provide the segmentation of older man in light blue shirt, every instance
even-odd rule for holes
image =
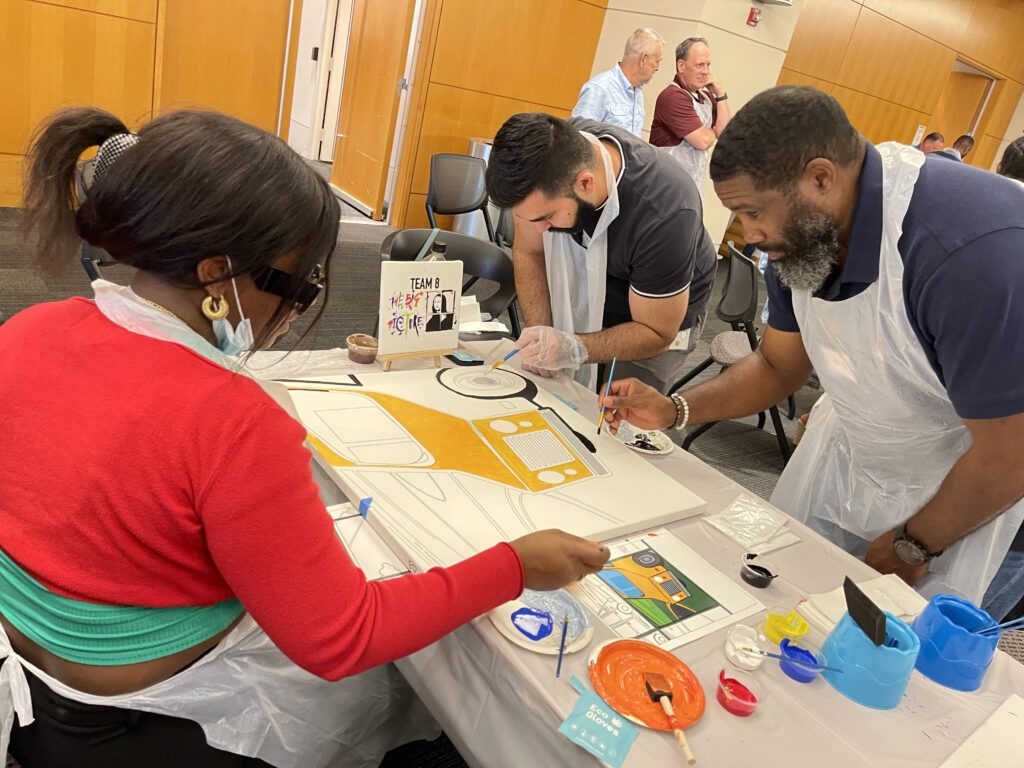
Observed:
[[[626,43],[622,59],[611,69],[593,76],[583,87],[577,103],[572,112],[573,117],[584,117],[623,128],[640,137],[645,121],[645,112],[642,89],[658,70],[662,59],[664,40],[657,32],[649,28],[639,28],[632,33]]]

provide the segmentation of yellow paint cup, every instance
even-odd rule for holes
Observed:
[[[778,606],[774,606],[768,609],[764,630],[765,636],[772,642],[779,645],[784,637],[796,641],[803,637],[809,632],[810,628],[805,619],[798,614],[795,610]]]

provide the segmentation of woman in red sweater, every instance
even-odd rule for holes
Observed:
[[[340,545],[311,475],[303,431],[254,380],[239,372],[237,355],[270,346],[321,293],[337,241],[340,210],[327,184],[278,138],[218,113],[184,111],[164,114],[133,135],[116,117],[95,108],[76,108],[56,114],[34,138],[26,184],[26,226],[43,265],[69,262],[83,239],[137,270],[129,288],[95,280],[96,301],[76,299],[33,306],[0,325],[0,660],[0,715],[16,712],[10,750],[24,766],[263,765],[254,755],[271,756],[277,765],[322,764],[324,747],[301,728],[339,689],[323,683],[352,676],[421,649],[468,620],[530,589],[554,589],[599,569],[609,554],[603,547],[559,531],[543,531],[491,548],[452,567],[382,582],[368,582]],[[74,192],[75,165],[83,152],[98,145],[95,174],[83,201]],[[290,703],[311,705],[305,715],[278,716]],[[6,743],[5,717],[0,716],[0,748]]]

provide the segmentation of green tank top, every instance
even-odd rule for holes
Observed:
[[[138,663],[164,657],[193,646],[219,633],[229,626],[244,610],[238,599],[231,599],[209,606],[166,607],[162,608],[108,605],[71,599],[48,591],[0,549],[0,611],[12,625],[46,650],[63,659],[89,665],[108,666]]]

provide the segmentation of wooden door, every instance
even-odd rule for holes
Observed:
[[[383,218],[384,198],[401,94],[399,85],[404,72],[416,0],[354,0],[352,21],[346,63],[331,182],[352,202],[378,220]]]
[[[992,79],[978,74],[959,71],[951,71],[928,126],[927,131],[939,131],[944,135],[947,146],[951,146],[955,139],[973,128],[992,83]]]

